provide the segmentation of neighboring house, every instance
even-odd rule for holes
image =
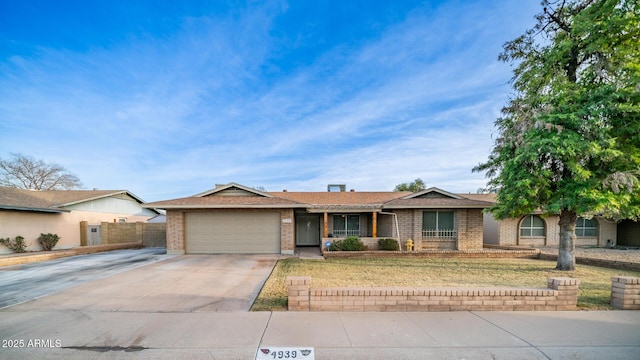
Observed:
[[[329,242],[352,235],[360,237],[371,249],[375,249],[379,238],[395,238],[404,245],[407,239],[413,239],[417,249],[482,249],[482,210],[492,204],[485,201],[471,199],[436,188],[432,188],[415,193],[405,192],[365,192],[347,191],[344,185],[329,186],[327,192],[264,192],[234,183],[230,183],[190,197],[149,203],[142,206],[166,210],[167,236],[167,254],[197,253],[271,253],[292,254],[297,246],[323,247]]]
[[[618,224],[617,233],[617,245],[632,246],[636,247],[640,246],[640,222],[626,219],[622,221]]]
[[[166,215],[163,213],[161,213],[147,220],[148,223],[166,223]]]
[[[41,250],[37,240],[41,233],[54,233],[60,235],[60,240],[55,248],[59,249],[70,248],[80,246],[80,222],[85,221],[89,224],[98,225],[102,222],[130,222],[145,221],[159,214],[158,210],[142,207],[143,201],[132,193],[125,190],[63,190],[41,191],[28,190],[6,187],[0,187],[0,238],[13,238],[19,235],[24,237],[29,246],[26,250]],[[10,253],[9,249],[0,244],[0,253]]]
[[[546,215],[540,212],[524,216],[496,221],[491,213],[484,213],[484,244],[514,246],[557,246],[559,242],[559,215]],[[579,217],[576,223],[576,246],[605,246],[617,243],[618,222],[596,216],[591,218]],[[471,194],[466,197],[495,203],[496,199],[495,194]]]

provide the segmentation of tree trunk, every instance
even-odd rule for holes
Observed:
[[[559,251],[556,269],[566,271],[575,270],[575,257],[574,253],[575,247],[575,237],[576,239],[575,230],[577,217],[576,213],[572,211],[562,210],[560,214],[560,218],[559,222],[560,230]]]

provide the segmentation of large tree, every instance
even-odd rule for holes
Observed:
[[[410,183],[402,183],[395,186],[394,191],[398,192],[401,191],[406,191],[417,192],[425,189],[427,187],[426,186],[423,180],[419,178],[417,178],[417,179]]]
[[[11,153],[11,159],[5,160],[0,158],[0,185],[4,186],[35,190],[57,190],[62,189],[66,190],[79,188],[81,183],[78,177],[68,172],[63,166],[52,163],[46,163],[42,160],[37,160],[32,157],[21,154]]]
[[[486,171],[489,188],[497,191],[497,203],[491,210],[497,218],[518,217],[538,210],[559,216],[560,239],[557,270],[575,270],[575,224],[578,216],[602,215],[611,218],[638,218],[640,210],[640,4],[637,0],[544,0],[535,26],[523,35],[506,43],[499,59],[514,64],[512,83],[514,93],[496,123],[499,133],[488,161],[477,166],[473,171]]]

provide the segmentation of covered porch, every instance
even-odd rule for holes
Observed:
[[[308,212],[317,214],[320,218],[321,226],[321,248],[326,249],[326,244],[351,236],[357,236],[370,249],[375,251],[378,247],[378,240],[384,238],[400,239],[397,215],[394,213],[384,212],[378,207],[369,207],[371,208],[341,206],[340,208],[321,208],[309,209]]]

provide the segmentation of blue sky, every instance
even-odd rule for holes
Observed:
[[[472,173],[471,168],[487,159],[496,133],[493,124],[510,95],[511,66],[496,61],[503,44],[530,29],[540,8],[538,0],[402,1],[119,1],[0,1],[0,158],[17,152],[62,165],[81,179],[85,188],[128,189],[148,202],[191,195],[213,188],[217,183],[235,182],[272,191],[324,191],[328,183],[346,183],[348,188],[360,191],[392,190],[396,184],[422,178],[426,184],[454,192],[475,192],[487,182],[483,174]]]

